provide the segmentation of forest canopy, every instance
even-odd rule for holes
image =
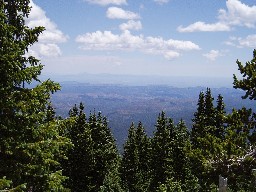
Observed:
[[[176,123],[162,111],[156,119],[155,131],[151,138],[146,134],[143,122],[131,123],[122,154],[118,152],[115,140],[108,125],[108,119],[102,114],[94,111],[87,115],[84,111],[84,104],[79,102],[70,109],[68,118],[57,116],[51,102],[51,94],[61,89],[60,85],[50,80],[40,81],[40,75],[44,67],[38,59],[27,54],[30,46],[37,42],[40,35],[44,30],[43,26],[32,28],[25,25],[25,20],[29,15],[31,8],[28,0],[0,0],[0,191],[62,191],[87,192],[132,191],[136,192],[151,191],[167,192],[176,191],[218,191],[219,175],[228,179],[228,191],[254,191],[255,187],[256,152],[255,148],[256,136],[255,122],[256,114],[249,108],[234,109],[230,114],[225,111],[225,99],[221,94],[216,98],[217,104],[213,103],[214,99],[210,87],[199,93],[197,108],[193,118],[192,127],[187,127],[183,119]],[[239,80],[234,74],[234,88],[244,90],[245,94],[243,98],[256,99],[255,71],[256,67],[256,50],[253,50],[253,59],[244,65],[237,60],[238,69],[243,77]],[[35,86],[31,82],[37,82]]]

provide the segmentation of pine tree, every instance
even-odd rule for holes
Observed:
[[[136,141],[136,132],[134,123],[133,122],[129,129],[128,133],[128,137],[125,143],[124,147],[124,151],[121,164],[121,177],[123,181],[125,188],[126,188],[130,191],[138,191],[140,187],[138,186],[140,181],[139,180],[141,179],[139,173],[139,160],[138,147]]]
[[[118,154],[117,148],[115,142],[115,141],[108,126],[108,123],[106,117],[102,117],[101,113],[99,112],[97,116],[95,113],[91,113],[88,120],[90,130],[92,135],[95,164],[93,178],[95,185],[95,190],[93,191],[99,191],[102,185],[103,186],[104,185],[104,181],[109,181],[111,175],[113,179],[120,182],[119,173],[117,170],[119,170],[120,162],[120,157]],[[121,184],[121,183],[117,183],[112,187],[120,188]],[[115,190],[116,192],[116,189],[112,189]]]
[[[173,131],[174,127],[173,120],[166,117],[164,112],[162,112],[159,116],[157,121],[156,128],[156,133],[155,131],[154,136],[152,139],[152,149],[151,170],[151,178],[150,191],[154,191],[158,188],[160,184],[164,184],[167,180],[171,178],[173,174],[173,169],[172,165],[173,161],[172,156],[171,135]]]
[[[205,126],[207,126],[211,127],[216,125],[215,120],[215,109],[213,103],[214,98],[212,97],[211,90],[210,88],[207,88],[205,95],[205,108],[204,112],[205,120]],[[214,134],[214,130],[208,130],[213,134]]]
[[[195,112],[194,117],[194,119],[192,119],[193,123],[191,131],[191,140],[193,147],[197,148],[199,147],[198,138],[203,136],[205,133],[205,97],[204,92],[200,92],[198,101],[197,106],[197,112]]]
[[[141,191],[146,191],[148,190],[150,171],[150,142],[146,134],[143,126],[141,122],[139,122],[138,126],[136,129],[134,123],[130,126],[127,140],[124,146],[124,151],[122,159],[121,168],[121,176],[124,183],[124,186],[130,191],[137,191],[137,192]]]
[[[251,61],[246,62],[245,67],[238,59],[236,62],[238,66],[238,68],[244,79],[240,80],[239,81],[236,75],[233,75],[234,82],[233,82],[235,90],[236,89],[241,89],[247,92],[245,94],[242,98],[245,99],[249,97],[249,99],[254,100],[256,99],[256,93],[255,89],[256,85],[256,49],[254,49],[253,53],[253,57]]]
[[[101,115],[101,113],[96,114],[95,112],[90,114],[88,120],[84,111],[84,106],[81,102],[79,108],[75,105],[69,112],[70,117],[66,119],[67,135],[71,140],[73,145],[72,149],[68,152],[68,160],[63,162],[64,174],[69,177],[67,185],[72,191],[86,191],[90,192],[107,191],[121,191],[121,181],[119,173],[120,160],[115,143],[114,139],[108,126],[107,119]]]
[[[93,143],[90,130],[88,124],[86,120],[86,115],[84,112],[84,107],[81,102],[78,109],[76,105],[69,111],[70,118],[66,120],[67,130],[67,137],[69,137],[73,145],[73,147],[69,150],[68,155],[68,159],[63,162],[64,175],[70,177],[67,183],[67,187],[71,189],[71,191],[91,191],[95,187],[92,175],[94,171],[94,163],[95,161],[94,156]]]
[[[59,191],[64,189],[61,183],[66,179],[61,173],[59,161],[63,157],[65,157],[65,151],[69,144],[68,139],[59,135],[63,129],[63,125],[61,121],[55,118],[53,113],[49,117],[49,110],[46,106],[50,106],[50,98],[51,94],[60,89],[59,85],[50,80],[40,83],[39,76],[43,67],[35,57],[29,56],[25,56],[30,46],[37,41],[40,34],[45,29],[42,27],[37,27],[33,29],[28,28],[25,24],[25,18],[29,16],[30,9],[28,0],[14,0],[10,1],[4,0],[0,0],[0,102],[0,178],[6,177],[7,179],[12,180],[13,186],[18,186],[25,183],[28,190],[37,191]],[[32,88],[26,87],[26,85],[38,80],[38,85]]]
[[[136,143],[138,150],[138,154],[139,160],[138,169],[140,173],[140,179],[141,177],[140,187],[142,190],[143,191],[147,191],[150,183],[150,169],[151,151],[151,144],[150,140],[145,132],[144,126],[143,126],[142,122],[139,122],[139,123],[136,130]]]
[[[225,106],[222,95],[219,94],[217,100],[216,115],[215,119],[216,125],[215,123],[216,129],[215,136],[219,138],[224,139],[225,135],[225,127],[224,127],[226,111],[225,110]]]

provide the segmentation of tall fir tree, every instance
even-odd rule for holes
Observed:
[[[225,126],[224,124],[226,120],[225,115],[226,117],[225,104],[223,100],[223,96],[219,94],[217,100],[216,112],[215,123],[216,128],[215,135],[215,136],[219,138],[224,139],[225,135]]]
[[[205,132],[205,96],[204,92],[200,92],[197,105],[197,110],[194,114],[194,119],[192,119],[193,122],[191,132],[191,140],[193,147],[197,148],[199,147],[198,138],[203,136]]]
[[[162,112],[157,119],[156,130],[152,139],[152,143],[151,170],[151,178],[150,191],[155,191],[160,185],[165,183],[167,180],[171,178],[173,174],[173,170],[172,163],[173,163],[172,150],[173,150],[171,144],[172,140],[171,139],[171,134],[173,134],[174,126],[172,119],[168,119],[165,114],[166,113]]]
[[[101,115],[101,113],[96,114],[95,112],[90,114],[87,120],[83,105],[81,102],[79,108],[75,105],[69,112],[70,117],[66,119],[67,135],[71,140],[74,145],[68,154],[69,159],[63,163],[64,172],[69,178],[67,185],[72,191],[86,191],[90,192],[107,191],[122,191],[119,170],[120,158],[118,154],[114,139],[108,126],[107,119]]]
[[[14,187],[26,182],[27,190],[36,191],[60,191],[64,189],[61,183],[65,178],[61,173],[59,160],[65,156],[65,149],[69,146],[69,142],[67,138],[60,136],[63,126],[62,122],[53,117],[53,113],[50,119],[48,107],[50,104],[50,98],[51,94],[60,89],[59,85],[50,80],[42,82],[38,79],[43,66],[34,56],[25,56],[30,46],[38,40],[38,36],[43,32],[44,27],[37,27],[33,29],[28,28],[25,24],[25,18],[29,16],[30,9],[29,0],[0,0],[0,102],[0,179],[4,176],[8,179],[12,180]],[[38,80],[38,85],[30,88],[26,85]]]
[[[75,192],[84,191],[92,191],[95,187],[95,185],[92,176],[94,169],[95,163],[93,146],[93,142],[88,124],[86,120],[86,115],[84,112],[84,107],[81,102],[79,108],[75,105],[69,112],[70,117],[66,121],[67,132],[67,136],[72,142],[73,146],[68,152],[68,160],[63,161],[62,165],[64,170],[63,171],[64,175],[68,176],[67,187],[71,189],[71,191],[77,191]]]
[[[108,128],[108,123],[106,117],[102,117],[101,113],[99,112],[97,116],[94,112],[90,114],[88,124],[89,122],[89,127],[91,131],[94,144],[94,150],[96,163],[95,165],[95,169],[94,180],[97,185],[96,186],[96,191],[100,189],[101,185],[102,186],[106,176],[114,176],[113,173],[116,173],[115,177],[119,178],[119,183],[116,183],[118,186],[121,185],[119,175],[119,173],[115,171],[119,170],[120,161],[120,157],[118,153],[115,141],[109,127]]]
[[[139,160],[138,147],[136,141],[136,129],[134,124],[133,122],[129,129],[128,133],[128,137],[124,145],[124,150],[122,159],[120,173],[121,171],[121,176],[123,183],[124,187],[129,191],[140,191],[140,187],[139,185],[140,181],[139,168]]]
[[[151,170],[150,169],[151,151],[151,141],[148,137],[145,131],[145,129],[142,123],[143,122],[139,122],[136,131],[136,144],[138,148],[139,162],[138,166],[140,174],[141,179],[141,183],[140,184],[142,189],[144,189],[141,191],[147,191],[150,183],[150,174]]]
[[[128,137],[124,146],[124,151],[122,159],[121,168],[121,175],[124,185],[128,191],[133,191],[140,192],[144,191],[148,191],[150,176],[150,143],[149,139],[146,134],[143,126],[140,121],[136,129],[133,122],[129,129]]]

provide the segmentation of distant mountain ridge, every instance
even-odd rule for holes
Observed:
[[[57,113],[58,114],[64,117],[68,115],[68,111],[76,104],[84,102],[87,114],[94,111],[101,111],[103,115],[107,117],[109,121],[109,124],[116,139],[119,147],[123,144],[127,136],[127,131],[133,121],[136,125],[140,120],[144,125],[148,134],[152,135],[158,114],[162,111],[165,111],[169,117],[173,118],[176,124],[181,119],[185,120],[186,124],[190,127],[194,112],[196,111],[198,98],[200,91],[205,91],[206,87],[192,87],[180,88],[171,86],[163,85],[134,86],[122,85],[98,84],[94,84],[71,82],[61,82],[62,90],[53,95],[52,101]],[[223,95],[227,113],[231,111],[233,107],[238,108],[244,106],[248,108],[255,108],[251,100],[242,100],[241,97],[244,93],[242,91],[231,88],[212,88],[212,93],[215,98],[214,104],[219,93]]]
[[[165,85],[177,87],[194,87],[198,86],[207,87],[217,88],[222,87],[227,87],[231,88],[233,80],[232,77],[206,77],[208,76],[203,77],[181,76],[171,76],[149,75],[130,75],[122,74],[124,75],[112,74],[98,74],[80,73],[82,74],[63,75],[51,74],[43,75],[43,78],[46,79],[50,78],[58,82],[67,82],[71,81],[84,83],[99,84],[112,84],[127,85],[136,86],[141,85],[139,86],[146,85]]]

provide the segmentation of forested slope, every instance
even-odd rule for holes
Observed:
[[[101,112],[93,111],[86,113],[84,105],[76,100],[70,109],[67,117],[57,116],[51,101],[51,95],[60,89],[60,85],[50,80],[40,81],[40,75],[44,67],[37,58],[27,55],[30,46],[37,42],[39,35],[44,31],[43,27],[30,28],[25,25],[25,20],[29,15],[30,9],[28,0],[0,0],[0,142],[0,191],[31,191],[35,192],[56,191],[89,191],[114,192],[129,191],[157,191],[161,192],[170,191],[217,191],[219,174],[227,178],[229,191],[255,191],[255,184],[256,152],[255,148],[256,134],[255,126],[256,116],[252,109],[243,108],[226,111],[224,99],[222,95],[215,96],[215,102],[210,88],[200,90],[192,120],[191,131],[182,120],[176,122],[164,112],[159,111],[159,115],[156,119],[153,133],[150,137],[146,134],[143,122],[131,123],[122,154],[118,153],[114,138],[109,127],[108,120]],[[243,90],[245,94],[242,99],[256,100],[255,82],[256,72],[256,50],[253,51],[253,59],[244,65],[239,61],[237,61],[239,71],[242,75],[242,80],[234,76],[234,88]],[[159,103],[166,101],[160,99]]]

